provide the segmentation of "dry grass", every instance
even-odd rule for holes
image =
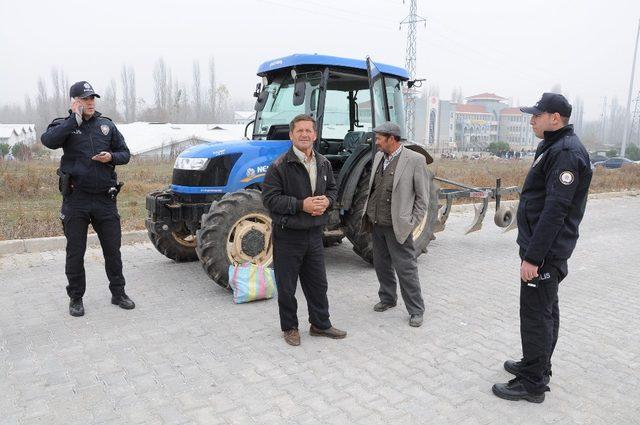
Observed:
[[[9,162],[0,162],[0,240],[38,237],[57,236],[62,234],[59,216],[61,197],[57,189],[57,177],[55,173],[58,163],[53,161]],[[145,209],[145,195],[149,192],[165,187],[170,183],[173,162],[165,162],[132,160],[130,164],[118,168],[119,179],[126,183],[118,199],[119,210],[122,217],[123,230],[137,230],[144,229]],[[503,186],[521,185],[530,166],[530,161],[456,160],[437,160],[431,167],[437,176],[455,180],[473,186],[494,186],[496,178],[501,177]],[[640,166],[632,166],[617,170],[596,169],[590,192],[604,192],[628,190],[640,190]]]
[[[59,218],[61,197],[58,191],[57,161],[5,162],[0,161],[0,235],[0,240],[39,237],[58,236],[63,234]],[[130,164],[117,169],[120,180],[126,183],[118,199],[118,206],[122,219],[123,231],[144,229],[144,221],[146,217],[145,202],[146,193],[165,187],[170,183],[173,162],[140,161],[132,160]]]
[[[471,186],[484,187],[495,186],[496,178],[501,178],[502,187],[511,186],[521,186],[531,166],[531,160],[498,160],[488,159],[486,160],[436,160],[431,166],[436,176],[464,183]],[[594,176],[590,188],[590,193],[614,192],[640,189],[640,165],[632,165],[619,169],[606,169],[599,167],[594,171]],[[449,187],[442,184],[443,188]]]

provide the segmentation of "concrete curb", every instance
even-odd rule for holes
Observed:
[[[66,247],[66,239],[62,236],[57,237],[24,239],[0,241],[0,257],[16,254],[27,253],[34,253],[55,250],[64,250]],[[127,244],[148,242],[147,230],[138,231],[124,232],[122,235],[122,244]],[[629,196],[640,196],[640,191],[626,191],[622,192],[611,192],[590,194],[588,199],[608,199]],[[474,212],[474,204],[461,204],[452,206],[452,213]],[[88,234],[88,246],[93,247],[99,247],[99,241],[96,234]],[[516,201],[503,201],[507,205],[511,205]]]

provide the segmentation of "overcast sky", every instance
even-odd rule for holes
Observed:
[[[35,96],[38,76],[49,78],[51,67],[62,67],[71,82],[87,79],[100,94],[112,77],[119,81],[120,68],[125,63],[135,67],[138,95],[153,103],[152,69],[158,58],[162,56],[178,78],[190,87],[192,62],[199,59],[203,74],[209,57],[215,57],[218,83],[227,85],[234,99],[249,99],[258,79],[255,75],[259,63],[293,53],[315,53],[360,58],[370,55],[375,61],[405,66],[406,28],[399,31],[399,22],[409,13],[409,6],[400,0],[247,0],[223,1],[185,0],[145,2],[114,0],[108,2],[0,0],[0,105],[12,102],[22,103],[25,95]],[[428,21],[418,27],[417,75],[438,86],[441,98],[448,99],[453,88],[460,87],[466,96],[489,91],[511,99],[517,104],[531,104],[557,83],[571,99],[578,95],[584,100],[586,119],[597,118],[601,112],[602,98],[616,96],[621,104],[626,104],[636,30],[640,13],[640,0],[525,1],[471,0],[428,1],[418,0],[418,13]],[[640,90],[639,65],[636,72],[634,92]]]

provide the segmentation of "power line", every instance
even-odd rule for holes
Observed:
[[[436,17],[433,18],[433,23],[442,27],[440,31],[448,33],[453,36],[448,38],[449,40],[458,44],[470,50],[478,51],[477,50],[469,46],[473,44],[478,44],[472,41],[470,42],[465,39],[455,39],[455,37],[461,34],[460,31],[450,26],[440,19]],[[499,59],[507,59],[507,63],[511,63],[513,54],[507,51],[501,49],[495,45],[491,45],[490,50],[481,53],[488,58],[494,54],[493,59],[497,58],[496,54],[502,58]],[[524,65],[526,70],[532,69],[537,72],[530,74],[538,76],[541,74],[554,77],[554,78],[558,79],[555,71],[550,69],[545,68],[534,62],[530,62]]]

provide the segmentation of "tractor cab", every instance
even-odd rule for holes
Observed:
[[[403,83],[409,79],[406,70],[390,65],[375,65],[371,61],[348,59],[329,56],[297,54],[263,63],[257,71],[262,80],[254,94],[256,117],[253,128],[252,140],[289,140],[289,122],[298,114],[308,114],[317,121],[317,138],[315,149],[330,160],[336,173],[340,173],[345,163],[354,153],[370,151],[373,138],[372,128],[383,121],[392,121],[404,129]]]

